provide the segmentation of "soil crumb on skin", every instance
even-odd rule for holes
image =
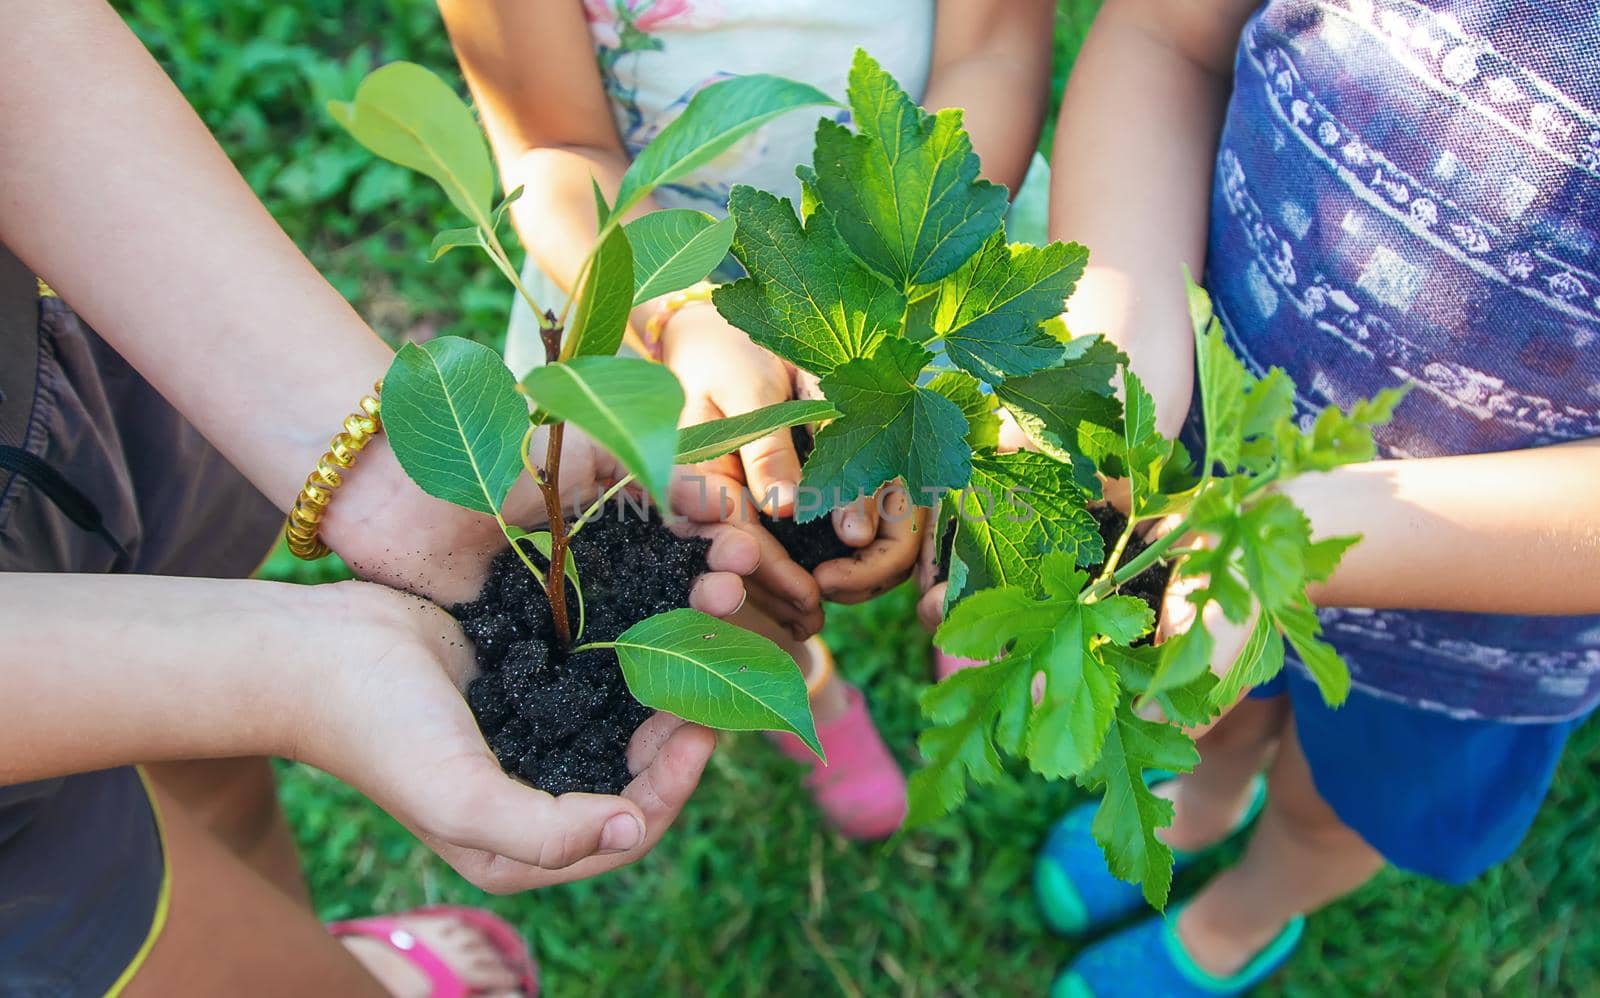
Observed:
[[[653,713],[628,692],[615,651],[605,648],[573,654],[556,646],[553,620],[546,594],[513,551],[495,557],[488,581],[476,600],[451,608],[474,648],[481,673],[469,686],[466,698],[490,747],[505,770],[554,795],[570,792],[618,793],[633,779],[625,756],[633,732]],[[653,512],[649,520],[623,515],[592,520],[572,541],[571,549],[586,599],[584,631],[574,644],[613,640],[633,624],[659,613],[688,606],[693,581],[706,571],[707,540],[675,536]],[[573,628],[577,628],[578,604],[569,582],[567,604]]]

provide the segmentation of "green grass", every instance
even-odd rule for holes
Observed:
[[[885,847],[848,844],[822,827],[795,772],[756,736],[727,737],[678,827],[647,861],[606,878],[511,898],[488,898],[471,888],[360,795],[329,777],[299,765],[283,767],[283,797],[299,837],[316,903],[328,919],[443,900],[488,905],[518,924],[538,948],[549,993],[1004,994],[1041,991],[1074,948],[1042,932],[1027,885],[1032,854],[1051,819],[1079,797],[1074,789],[1027,776],[978,794],[962,813]],[[432,186],[372,161],[331,125],[321,107],[327,99],[348,97],[366,69],[398,57],[455,73],[443,31],[428,0],[316,0],[312,2],[119,0],[118,5],[184,89],[281,223],[370,322],[391,338],[450,331],[495,338],[509,302],[495,274],[464,253],[430,266],[423,259],[433,230],[456,222]],[[1600,990],[1600,939],[1592,919],[1599,908],[1600,730],[1592,726],[1577,735],[1539,822],[1514,860],[1461,891],[1392,872],[1313,919],[1303,950],[1266,993],[1297,995],[1593,994]],[[826,633],[849,676],[866,689],[886,737],[907,766],[913,766],[917,695],[928,679],[928,644],[913,619],[911,594],[903,588],[870,606],[832,611]],[[1057,31],[1057,93],[1097,2],[1063,0]],[[338,571],[278,556],[267,568],[273,575],[320,582]]]

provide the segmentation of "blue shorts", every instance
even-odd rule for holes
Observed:
[[[1279,677],[1249,694],[1259,699],[1287,695],[1316,789],[1341,819],[1394,866],[1452,884],[1466,883],[1510,856],[1525,836],[1545,797],[1569,736],[1586,717],[1554,723],[1514,724],[1479,719],[1461,720],[1354,689],[1340,708],[1329,708],[1308,676],[1292,662]]]

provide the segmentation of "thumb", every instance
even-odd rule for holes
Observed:
[[[595,854],[632,850],[644,841],[647,827],[639,805],[617,796],[571,793],[556,797],[508,778],[486,755],[485,765],[474,767],[471,775],[457,780],[444,799],[443,818],[434,834],[458,847],[479,850],[546,870],[559,870]]]

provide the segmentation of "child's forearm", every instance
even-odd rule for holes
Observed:
[[[113,12],[99,1],[15,4],[0,39],[0,238],[55,289],[274,502],[286,507],[344,417],[388,365],[392,353],[320,276],[267,213],[179,93]]]
[[[930,110],[956,106],[965,110],[964,123],[983,165],[983,177],[1017,192],[1030,166],[1049,99],[1054,4],[1045,0],[942,0],[937,8],[936,35],[929,78],[923,104]]]
[[[1317,536],[1363,534],[1365,539],[1346,554],[1334,578],[1311,593],[1318,605],[1521,614],[1600,614],[1600,442],[1586,441],[1536,449],[1468,456],[1374,462],[1296,478],[1283,488],[1308,514]]]
[[[338,651],[351,645],[354,629],[327,631],[323,622],[338,618],[339,587],[303,587],[257,582],[145,577],[0,573],[0,623],[6,634],[0,656],[0,785],[137,762],[259,754],[292,754],[316,671],[326,680]]]
[[[1069,80],[1061,108],[1054,148],[1050,227],[1052,238],[1075,240],[1091,248],[1090,265],[1068,306],[1067,323],[1073,334],[1104,333],[1126,352],[1157,403],[1158,427],[1171,436],[1181,426],[1189,405],[1193,379],[1193,350],[1181,269],[1185,264],[1198,276],[1203,273],[1213,161],[1230,82],[1231,53],[1243,20],[1256,4],[1239,0],[1111,0],[1094,23]]]

